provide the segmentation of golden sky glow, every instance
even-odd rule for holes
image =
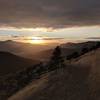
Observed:
[[[41,37],[32,37],[29,39],[25,41],[28,42],[32,44],[37,44],[41,45],[46,44],[46,41]]]
[[[97,39],[95,38],[100,37],[100,26],[89,26],[85,27],[78,27],[66,28],[53,30],[52,28],[21,28],[21,29],[10,27],[1,27],[0,30],[0,39],[1,41],[6,40],[11,40],[23,42],[28,43],[36,44],[40,44],[44,45],[42,44],[57,43],[70,42],[74,42],[79,40],[80,42],[80,40],[84,41],[82,40],[89,38],[87,39],[91,38],[93,39],[94,37],[97,41]],[[64,40],[65,38],[65,42]],[[99,41],[99,38],[98,39]]]
[[[30,43],[36,45],[47,45],[52,43],[56,44],[54,43],[58,44],[61,42],[59,41],[64,39],[60,38],[55,38],[51,37],[53,38],[47,37],[41,37],[37,36],[33,36],[31,37],[27,37],[24,39],[20,39],[20,42]],[[18,41],[19,41],[19,40],[18,39]]]

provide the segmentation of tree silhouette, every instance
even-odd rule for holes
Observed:
[[[100,42],[97,42],[96,47],[99,48],[100,48]]]
[[[59,68],[63,66],[64,66],[64,60],[62,56],[61,49],[59,46],[57,46],[54,51],[49,64],[50,67],[48,68],[51,70]]]
[[[73,59],[74,58],[80,57],[79,56],[78,52],[74,52],[72,55]]]
[[[89,51],[88,48],[84,47],[82,50],[82,54],[81,52],[82,55],[88,52]]]
[[[99,45],[93,45],[90,49],[90,51],[94,50],[100,47],[97,46]]]
[[[73,52],[73,53],[67,56],[67,60],[70,60],[76,58],[80,56],[78,52]]]

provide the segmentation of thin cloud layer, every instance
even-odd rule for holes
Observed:
[[[11,36],[12,39],[17,40],[36,40],[34,39],[39,40],[64,40],[64,38],[60,38],[56,37],[57,38],[51,37],[29,37],[31,38],[22,36],[21,37],[19,36]]]
[[[89,37],[91,38],[85,38],[87,39],[91,39],[89,40],[93,39],[96,40],[100,40],[100,37]]]
[[[0,0],[0,24],[1,28],[3,26],[22,28],[35,27],[46,27],[57,28],[61,28],[77,26],[95,25],[100,25],[100,0]]]

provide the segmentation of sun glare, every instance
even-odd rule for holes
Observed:
[[[41,37],[33,37],[28,41],[32,44],[38,44],[42,45],[46,44],[45,40]]]

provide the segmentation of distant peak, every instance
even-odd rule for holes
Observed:
[[[6,43],[11,42],[15,42],[12,40],[7,40],[3,42],[8,42]]]

